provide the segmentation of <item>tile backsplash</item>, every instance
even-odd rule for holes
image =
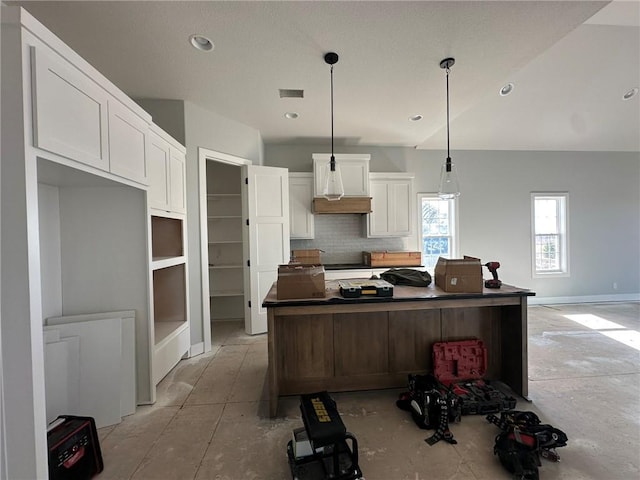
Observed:
[[[358,214],[324,214],[315,216],[315,238],[310,240],[290,240],[291,249],[319,249],[323,251],[321,258],[324,264],[362,263],[362,251],[398,251],[407,250],[406,244],[407,239],[401,237],[385,238],[366,238],[366,226],[367,216]]]

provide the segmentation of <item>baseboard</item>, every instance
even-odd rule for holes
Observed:
[[[560,304],[589,303],[618,302],[625,302],[640,301],[640,293],[632,293],[628,294],[601,295],[579,296],[551,297],[540,297],[536,296],[532,297],[528,297],[528,305],[535,305]]]
[[[191,346],[189,352],[189,357],[191,357],[199,355],[203,353],[204,353],[204,342],[199,342],[199,343],[192,345]]]

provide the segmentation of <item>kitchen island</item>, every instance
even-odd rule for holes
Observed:
[[[325,299],[277,300],[276,283],[262,302],[268,313],[268,354],[269,410],[272,417],[277,415],[278,397],[320,391],[350,391],[402,387],[407,385],[407,374],[433,372],[432,347],[435,342],[480,339],[485,343],[488,358],[485,378],[503,382],[522,398],[528,396],[527,335],[527,297],[535,294],[531,291],[503,284],[500,289],[488,289],[476,294],[447,293],[432,284],[428,287],[395,286],[392,298],[365,297],[346,299],[340,295],[338,281],[327,281]]]

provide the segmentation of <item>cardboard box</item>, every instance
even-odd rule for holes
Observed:
[[[478,258],[465,256],[463,259],[451,259],[439,258],[435,268],[435,285],[446,292],[465,293],[482,293],[483,289],[482,266]]]
[[[380,252],[371,252],[363,251],[363,264],[374,267],[385,267],[402,266],[406,267],[413,266],[420,266],[422,256],[421,252],[411,251],[406,251],[390,252],[386,251]]]
[[[325,272],[323,266],[312,266],[296,264],[280,265],[278,269],[277,292],[277,300],[288,299],[321,298],[325,298]]]
[[[298,263],[304,265],[322,265],[320,253],[321,254],[322,250],[318,249],[309,249],[307,250],[292,250],[292,263]]]

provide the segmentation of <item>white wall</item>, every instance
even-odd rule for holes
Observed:
[[[640,292],[640,153],[598,152],[453,151],[452,157],[459,170],[461,193],[459,201],[460,239],[460,252],[488,261],[495,260],[501,263],[499,275],[503,282],[534,290],[538,297],[560,297],[637,296]],[[531,273],[531,220],[530,193],[536,191],[569,191],[570,277],[534,280]],[[415,192],[436,192],[440,168],[446,156],[444,152],[395,147],[337,147],[338,153],[371,153],[371,171],[406,171],[415,173]],[[265,165],[287,167],[294,171],[312,171],[311,154],[326,150],[326,145],[265,145]]]

